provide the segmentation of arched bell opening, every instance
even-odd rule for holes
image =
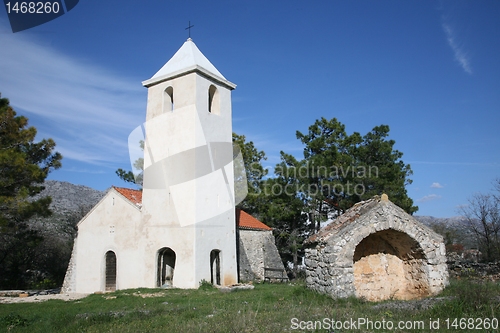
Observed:
[[[220,100],[219,93],[217,89],[214,85],[210,85],[208,92],[208,109],[209,113],[220,115]]]
[[[166,112],[170,112],[174,110],[174,97],[173,88],[170,86],[164,90],[163,97],[163,111]]]

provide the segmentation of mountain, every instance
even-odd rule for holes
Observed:
[[[62,181],[49,180],[44,183],[45,188],[37,197],[49,196],[53,199],[50,207],[54,213],[63,214],[69,212],[74,212],[84,210],[88,210],[94,206],[104,196],[106,192],[97,190],[81,185],[77,185]]]
[[[470,229],[468,221],[464,216],[456,216],[448,218],[438,218],[430,216],[414,216],[418,221],[434,230],[436,232],[442,235],[447,245],[454,244],[460,244],[466,248],[466,249],[478,247],[477,241]]]
[[[418,216],[412,216],[421,223],[427,226],[438,225],[445,225],[451,227],[457,227],[462,226],[466,223],[466,218],[463,216],[457,216],[446,218],[439,218],[431,216],[420,216],[416,215]]]
[[[105,191],[100,191],[81,185],[77,185],[62,181],[49,180],[44,183],[45,189],[33,198],[35,200],[41,197],[50,196],[52,200],[50,207],[53,213],[51,216],[45,218],[35,217],[29,222],[32,229],[36,229],[42,236],[67,241],[72,241],[76,231],[76,225],[99,201],[105,195]]]

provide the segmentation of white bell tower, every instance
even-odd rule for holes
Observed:
[[[144,278],[148,280],[154,279],[156,286],[170,285],[181,288],[197,288],[202,280],[221,285],[229,285],[237,282],[236,236],[232,136],[231,92],[236,86],[225,78],[200,51],[190,37],[168,62],[150,79],[142,83],[148,90],[147,115],[144,127],[145,134],[144,157],[144,175],[141,225],[137,230],[145,230],[140,242],[147,259],[148,272],[153,272],[155,276],[146,273]]]

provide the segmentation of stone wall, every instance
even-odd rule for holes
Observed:
[[[263,250],[264,236],[265,232],[253,230],[239,230],[239,269],[240,281],[244,281],[263,280],[264,272],[264,254]]]
[[[500,280],[500,261],[494,262],[485,263],[477,262],[476,258],[469,258],[465,255],[454,253],[456,252],[452,252],[447,254],[447,262],[450,276],[457,278],[466,277],[477,278],[481,278],[493,280]]]
[[[418,298],[424,295],[428,292],[427,284],[422,278],[422,274],[421,270],[422,264],[419,260],[411,261],[405,261],[395,255],[382,253],[377,253],[362,258],[354,264],[354,284],[357,296],[362,297],[370,301],[376,301],[388,299],[400,299],[404,300]]]
[[[240,281],[264,281],[264,267],[269,268],[284,268],[282,261],[275,244],[275,240],[272,231],[239,229],[239,269]]]
[[[443,289],[448,282],[448,274],[445,256],[445,249],[442,237],[418,222],[400,208],[388,201],[383,200],[354,207],[355,211],[347,212],[342,224],[331,226],[328,233],[321,234],[310,242],[305,254],[306,274],[306,283],[309,288],[336,297],[356,296],[375,300],[393,298],[410,299],[435,294]],[[399,278],[393,281],[387,279],[397,271]],[[391,287],[384,286],[388,280],[392,283]]]
[[[77,242],[77,238],[75,238],[73,246],[73,249],[65,276],[61,290],[61,293],[72,293],[76,292],[76,261],[75,263],[76,258]]]

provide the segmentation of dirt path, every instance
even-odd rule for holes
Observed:
[[[67,301],[80,299],[89,295],[87,294],[78,294],[57,294],[41,295],[26,297],[0,297],[0,303],[24,303],[39,302],[43,302],[50,299],[57,299]]]

